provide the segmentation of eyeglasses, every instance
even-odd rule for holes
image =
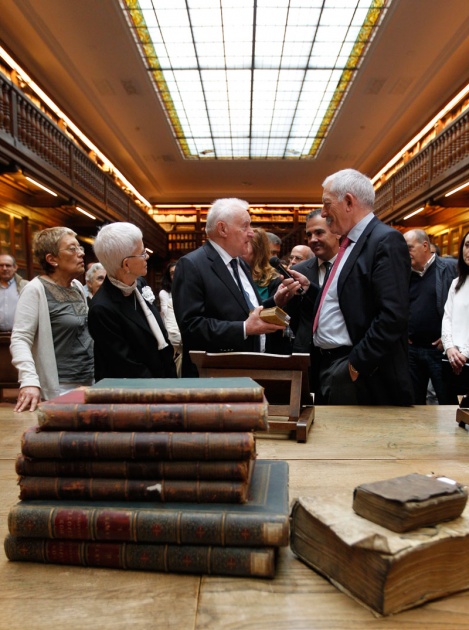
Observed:
[[[121,267],[123,264],[124,260],[131,258],[139,258],[148,259],[150,256],[146,250],[144,250],[144,252],[140,254],[136,255],[132,255],[124,257],[121,262]]]
[[[59,251],[67,251],[72,254],[74,255],[78,254],[82,254],[86,253],[84,247],[80,246],[75,246],[73,245],[67,248],[59,249]]]

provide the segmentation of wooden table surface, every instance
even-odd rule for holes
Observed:
[[[469,590],[390,617],[378,618],[296,559],[287,547],[280,552],[276,578],[272,580],[176,575],[10,562],[0,552],[0,628],[9,630],[29,628],[33,630],[64,628],[68,630],[87,628],[139,629],[156,628],[191,630],[304,629],[444,629],[469,628]],[[469,485],[469,433],[456,425],[456,407],[425,406],[412,408],[316,407],[315,422],[305,445],[281,435],[260,438],[256,446],[260,459],[285,459],[290,465],[290,499],[326,490],[333,496],[339,493],[351,494],[357,484],[414,472],[442,474]],[[23,429],[36,424],[35,413],[14,414],[11,406],[1,404],[0,409],[0,482],[1,486],[0,521],[2,541],[7,531],[7,513],[19,498],[13,461],[20,449],[20,437]]]

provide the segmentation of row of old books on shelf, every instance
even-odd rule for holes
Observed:
[[[24,431],[16,464],[21,501],[9,511],[9,533],[5,540],[5,553],[10,560],[188,573],[274,577],[278,547],[289,545],[288,466],[285,462],[257,460],[255,432],[268,430],[268,408],[262,387],[248,377],[233,378],[179,379],[105,379],[91,387],[78,389],[40,405],[37,413],[38,425]]]

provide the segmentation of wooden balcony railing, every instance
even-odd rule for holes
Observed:
[[[158,256],[165,258],[167,254],[167,236],[165,231],[150,218],[146,213],[116,182],[112,176],[104,171],[90,156],[73,136],[60,128],[60,121],[55,121],[5,76],[0,71],[0,152],[2,159],[16,163],[24,169],[43,177],[47,183],[65,195],[89,206],[90,210],[104,220],[130,221],[138,225],[144,233],[145,241],[155,252]]]
[[[469,111],[466,110],[404,165],[386,180],[376,191],[375,212],[383,220],[391,220],[395,215],[410,207],[423,202],[447,189],[448,185],[467,173],[469,168]]]

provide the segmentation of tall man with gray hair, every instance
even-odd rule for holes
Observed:
[[[413,402],[408,369],[407,338],[408,316],[408,291],[410,272],[410,262],[403,236],[396,230],[382,223],[373,213],[375,193],[371,180],[356,170],[346,169],[327,177],[323,183],[323,207],[321,216],[325,218],[332,232],[342,236],[340,248],[327,280],[323,285],[311,314],[314,347],[318,349],[320,393],[321,404],[409,405]],[[306,309],[311,301],[303,298],[303,304]],[[296,272],[292,268],[291,272],[296,278]]]

